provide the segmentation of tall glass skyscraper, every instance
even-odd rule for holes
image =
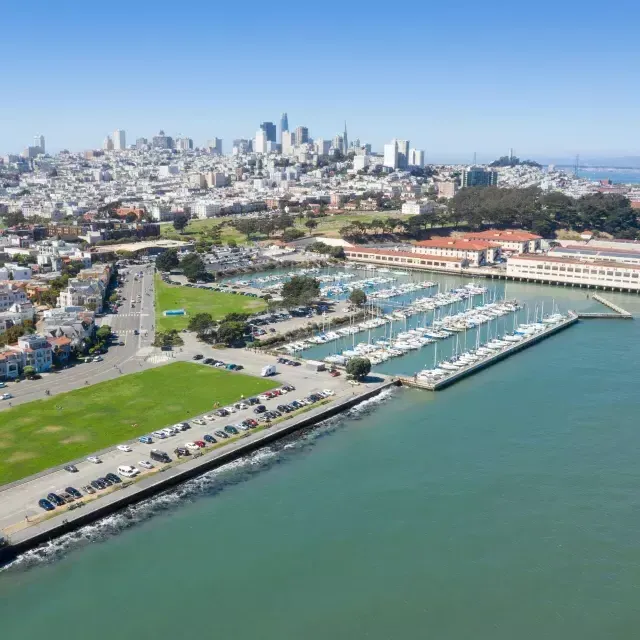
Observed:
[[[287,113],[285,112],[281,114],[280,129],[280,143],[282,143],[282,133],[285,131],[289,131],[288,118]]]
[[[276,127],[274,123],[270,122],[264,122],[260,124],[260,129],[265,133],[267,141],[276,142]]]

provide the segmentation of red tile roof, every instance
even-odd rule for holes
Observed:
[[[441,238],[435,238],[428,240],[417,242],[416,246],[428,248],[442,248],[473,251],[481,251],[492,248],[499,248],[501,245],[483,241],[473,241],[464,239],[443,237]]]
[[[541,236],[526,231],[508,230],[499,230],[491,229],[486,231],[471,232],[464,234],[462,238],[486,240],[522,242],[541,239]]]

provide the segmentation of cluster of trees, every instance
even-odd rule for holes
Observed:
[[[158,331],[155,336],[153,346],[158,347],[167,347],[182,346],[184,342],[178,331],[174,329],[166,331]]]
[[[357,380],[361,380],[367,376],[371,369],[371,363],[368,358],[358,357],[353,357],[347,362],[346,369],[347,374]]]
[[[315,242],[312,244],[307,246],[306,250],[339,259],[344,259],[345,257],[344,248],[339,246],[331,246],[322,242]]]
[[[512,167],[522,165],[541,168],[539,167],[543,166],[534,161],[530,160],[521,160],[515,156],[502,156],[488,165],[491,167]]]
[[[253,236],[260,234],[270,237],[275,234],[282,232],[293,227],[295,223],[293,217],[284,211],[279,215],[266,218],[241,218],[231,222],[231,226],[246,236],[247,240],[251,240]]]
[[[348,299],[354,306],[359,307],[363,307],[367,302],[367,297],[365,292],[361,289],[355,289],[351,291]]]
[[[356,220],[345,226],[340,229],[340,235],[344,238],[359,239],[371,234],[398,233],[402,233],[412,237],[420,237],[426,229],[443,223],[444,219],[438,212],[428,214],[423,214],[412,216],[406,220],[392,217],[386,218],[375,218],[368,222]]]
[[[112,330],[110,325],[102,324],[96,331],[95,335],[95,339],[92,345],[88,348],[89,353],[93,353],[100,352],[107,348],[108,342],[109,342]]]
[[[189,281],[192,282],[199,280],[209,280],[210,276],[202,259],[197,253],[190,253],[181,260],[178,259],[177,250],[168,250],[158,256],[156,260],[156,268],[161,271],[170,271],[173,269],[180,268]]]
[[[35,332],[34,323],[30,320],[26,320],[21,323],[9,327],[0,337],[0,346],[5,346],[10,344],[14,344],[17,342],[18,338],[26,334],[30,334]]]
[[[250,314],[240,313],[233,313],[227,314],[218,324],[209,313],[198,313],[189,319],[188,329],[196,333],[198,339],[208,343],[223,343],[228,346],[233,346],[238,344],[244,342],[244,337],[249,333],[248,329],[247,320]]]
[[[286,308],[291,308],[308,305],[320,297],[320,288],[319,281],[315,278],[307,276],[294,276],[287,282],[283,286],[281,294],[283,298],[283,306]]]
[[[607,233],[619,238],[639,238],[640,224],[628,198],[617,194],[589,194],[576,199],[558,192],[544,193],[537,187],[520,188],[472,187],[460,190],[448,203],[447,221],[454,225],[464,222],[475,229],[484,226],[513,227],[528,229],[544,237],[552,237],[557,229],[563,228],[575,231],[593,230]]]

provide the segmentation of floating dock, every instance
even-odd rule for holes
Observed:
[[[431,382],[414,377],[404,376],[395,376],[403,385],[431,391],[436,391],[444,388],[485,368],[550,336],[578,322],[579,318],[577,313],[570,311],[567,318],[555,325],[551,325],[546,329],[523,340],[505,348],[491,356],[478,362],[453,372],[449,375],[438,380]]]

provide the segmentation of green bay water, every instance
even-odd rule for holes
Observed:
[[[637,370],[640,353],[640,326],[637,321],[585,321],[444,391],[435,393],[399,389],[346,415],[262,451],[222,471],[215,472],[29,555],[0,573],[0,615],[3,636],[15,640],[42,636],[98,639],[154,637],[309,638],[419,638],[513,640],[635,638],[640,617],[639,579],[640,491]],[[594,309],[585,291],[520,285],[519,296],[510,293],[509,297],[555,298],[562,308]],[[637,296],[605,294],[633,312],[640,312]]]

